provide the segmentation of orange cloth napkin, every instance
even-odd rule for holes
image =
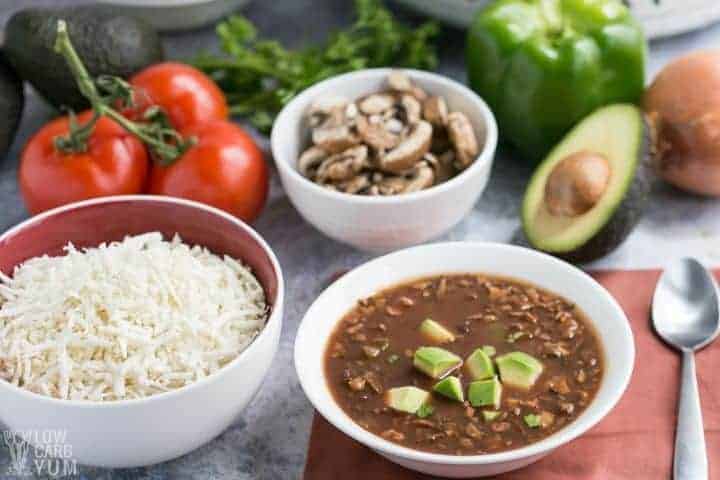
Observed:
[[[604,420],[585,434],[536,463],[520,470],[495,477],[499,480],[663,480],[671,478],[675,426],[680,374],[680,356],[655,337],[650,322],[650,309],[652,294],[660,273],[656,271],[606,271],[592,274],[619,301],[630,321],[637,349],[634,370],[629,387],[619,403]],[[341,433],[316,414],[313,424],[304,480],[403,480],[432,478],[397,466]],[[696,355],[699,388],[703,412],[711,479],[720,480],[720,339]]]

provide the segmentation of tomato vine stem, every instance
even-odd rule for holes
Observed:
[[[68,154],[87,151],[87,143],[99,119],[104,116],[114,121],[145,144],[161,164],[166,165],[173,162],[197,142],[194,137],[185,138],[170,126],[157,107],[150,107],[145,116],[150,122],[143,123],[130,120],[124,116],[112,106],[118,102],[125,106],[130,106],[133,96],[132,88],[121,78],[109,76],[102,76],[101,88],[111,93],[106,99],[102,96],[95,81],[90,75],[72,44],[67,29],[65,20],[58,20],[57,33],[54,50],[64,57],[81,93],[89,101],[94,114],[84,125],[78,125],[74,113],[70,112],[70,131],[67,135],[55,137],[55,145],[58,150]]]

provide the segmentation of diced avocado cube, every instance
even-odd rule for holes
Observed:
[[[472,380],[483,380],[491,378],[495,375],[495,370],[491,359],[488,355],[482,348],[478,348],[465,360],[465,368],[469,374]]]
[[[464,394],[461,382],[456,376],[448,376],[436,384],[433,388],[434,391],[444,396],[457,401],[462,402],[464,401]]]
[[[539,428],[541,425],[541,419],[540,415],[534,414],[528,414],[523,417],[523,418],[526,425],[532,428]]]
[[[391,408],[397,411],[415,414],[430,398],[431,393],[413,386],[407,386],[389,389],[385,392],[385,404]]]
[[[419,329],[421,334],[430,341],[441,344],[455,342],[455,337],[452,332],[437,322],[428,318],[422,322]]]
[[[421,405],[421,406],[416,413],[416,415],[420,418],[426,418],[430,416],[434,413],[434,407],[431,405],[426,403],[426,404]]]
[[[492,378],[493,379],[477,381],[470,383],[468,389],[468,398],[472,406],[478,407],[485,406],[491,406],[497,410],[500,406],[502,391],[502,385],[496,376]]]
[[[438,347],[420,347],[414,354],[413,364],[417,369],[431,377],[436,379],[440,379],[444,377],[452,371],[462,365],[462,359],[453,353]]]
[[[543,371],[543,364],[535,358],[523,352],[515,351],[496,358],[497,363],[500,376],[504,385],[518,388],[527,389],[531,388],[535,383]]]
[[[483,417],[486,422],[491,422],[500,416],[501,412],[500,411],[492,410],[483,410],[482,413]]]
[[[494,346],[490,345],[485,345],[481,347],[484,352],[490,357],[492,357],[496,354],[496,350]]]

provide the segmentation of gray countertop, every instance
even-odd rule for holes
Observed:
[[[265,384],[253,402],[231,428],[205,446],[179,459],[152,467],[115,471],[80,467],[81,479],[238,479],[287,480],[300,478],[305,460],[312,410],[299,385],[292,363],[293,340],[303,313],[336,272],[353,267],[367,260],[370,255],[332,241],[304,222],[285,197],[275,176],[270,200],[255,227],[276,252],[284,271],[287,289],[285,322],[279,350]],[[654,190],[650,209],[633,235],[620,249],[591,267],[660,267],[674,256],[693,255],[715,265],[720,257],[720,202],[681,194],[668,187],[661,186]],[[520,242],[518,213],[519,201],[530,169],[501,150],[496,161],[489,187],[468,218],[442,239]],[[349,22],[352,16],[352,3],[348,0],[256,0],[244,11],[264,35],[276,37],[288,45],[296,45],[324,37],[327,32]],[[7,159],[0,164],[0,231],[28,217],[19,196],[16,180],[17,159],[22,144],[54,114],[30,89],[19,135]],[[650,76],[671,58],[689,50],[717,46],[720,42],[720,25],[709,29],[651,43]],[[164,36],[169,58],[187,58],[200,50],[217,48],[213,31],[208,29]],[[463,81],[463,33],[447,28],[441,42],[440,51],[442,73]],[[4,24],[12,10],[22,5],[72,3],[68,0],[0,1],[0,26]],[[3,443],[0,447],[0,478],[13,478],[4,475],[10,464],[8,451]],[[400,15],[413,22],[416,18],[400,10]],[[302,17],[311,19],[309,23],[298,22]]]

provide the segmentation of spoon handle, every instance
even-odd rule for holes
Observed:
[[[673,480],[708,480],[708,466],[702,416],[696,374],[694,356],[692,351],[683,351],[682,378],[675,443]]]

